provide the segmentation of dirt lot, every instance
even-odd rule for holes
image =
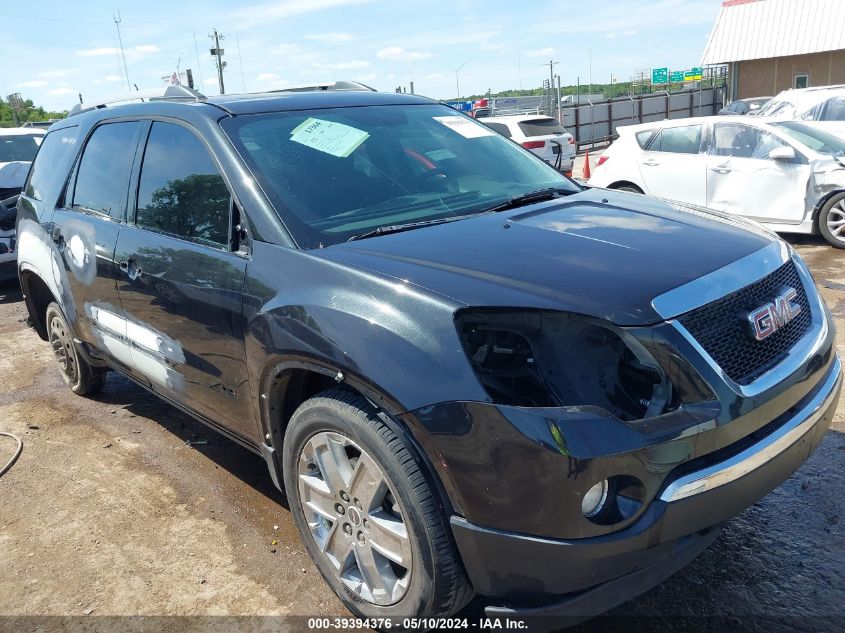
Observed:
[[[305,620],[266,618],[158,618],[150,616],[204,616],[347,615],[306,556],[280,493],[274,489],[261,460],[113,374],[102,396],[93,401],[75,396],[61,384],[49,347],[24,325],[25,309],[13,284],[0,289],[0,429],[22,436],[25,446],[21,459],[0,481],[0,630],[153,630],[232,629],[272,630],[305,628]],[[581,627],[580,631],[636,630],[845,630],[845,410],[844,398],[833,428],[817,453],[784,485],[729,524],[715,544],[686,569],[648,593]],[[807,260],[845,338],[845,252],[833,250],[814,237],[793,240]],[[11,455],[14,443],[0,437],[0,466]],[[474,602],[466,613],[478,615],[480,604]],[[101,616],[147,616],[143,618],[105,618]]]

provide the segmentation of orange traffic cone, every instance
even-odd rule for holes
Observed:
[[[582,174],[582,180],[588,180],[591,176],[591,172],[589,158],[589,152],[585,152],[584,163]]]

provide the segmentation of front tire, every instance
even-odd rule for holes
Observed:
[[[58,304],[52,301],[48,306],[46,312],[46,323],[48,339],[55,354],[61,375],[65,382],[76,395],[94,395],[103,389],[105,373],[102,369],[92,367],[80,354],[72,332]]]
[[[294,413],[284,435],[283,474],[291,511],[310,556],[332,589],[350,611],[364,618],[441,617],[452,615],[467,603],[473,594],[450,536],[448,523],[416,459],[414,451],[400,433],[384,421],[366,399],[349,391],[334,388],[306,401]]]
[[[826,241],[836,248],[845,249],[845,193],[839,193],[832,196],[825,204],[820,211],[818,218],[818,223],[819,231]]]

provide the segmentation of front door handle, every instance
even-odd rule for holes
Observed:
[[[141,277],[143,272],[137,261],[134,257],[131,257],[127,260],[122,260],[118,262],[120,270],[126,273],[131,280],[135,280]]]
[[[660,162],[653,159],[649,159],[649,160],[642,161],[642,164],[646,166],[659,166]]]

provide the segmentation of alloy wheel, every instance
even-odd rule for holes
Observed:
[[[337,432],[320,432],[310,438],[300,452],[298,463],[298,483],[300,502],[311,534],[318,548],[331,564],[340,581],[357,596],[376,605],[386,606],[398,603],[407,592],[412,572],[412,548],[405,517],[395,494],[378,464],[358,445],[349,438]]]
[[[831,235],[837,239],[845,241],[845,199],[841,200],[828,211],[826,219],[826,224]]]
[[[78,369],[75,352],[73,348],[73,340],[64,322],[58,316],[54,316],[50,321],[49,334],[49,339],[61,371],[70,383],[74,385],[78,376]]]

